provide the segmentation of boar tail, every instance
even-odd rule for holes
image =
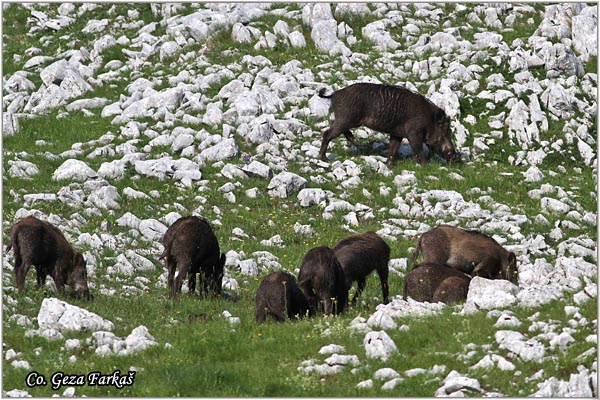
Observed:
[[[12,230],[11,233],[10,238],[5,250],[6,250],[7,254],[13,247],[14,245],[18,250],[18,245],[17,241],[18,239],[16,230]]]
[[[333,96],[331,95],[325,95],[325,92],[328,90],[325,88],[323,88],[319,90],[318,95],[319,97],[324,98],[330,98]]]

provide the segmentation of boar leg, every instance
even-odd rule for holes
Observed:
[[[21,271],[24,270],[23,260],[21,256],[20,255],[18,248],[15,248],[15,253],[14,251],[15,257],[15,263],[14,272],[18,290],[23,290],[24,288],[24,280],[25,282],[24,275],[21,279],[20,275],[23,274]]]
[[[396,157],[396,154],[401,143],[403,137],[399,137],[391,136],[389,145],[387,161],[388,165],[393,165],[394,162]]]
[[[282,313],[276,312],[272,312],[271,314],[273,318],[276,322],[285,322],[285,318]]]
[[[192,268],[191,263],[192,262],[187,261],[186,262],[178,263],[179,265],[179,272],[177,277],[175,281],[175,296],[179,295],[181,292],[184,278],[185,278],[191,269]]]
[[[354,136],[350,130],[348,130],[343,133],[348,142],[354,146],[357,147],[357,145],[354,139]]]
[[[35,266],[36,272],[36,279],[38,287],[41,287],[45,285],[47,273],[46,274],[47,268],[43,265],[41,266]]]
[[[350,130],[353,126],[341,126],[341,124],[336,124],[336,121],[334,121],[331,127],[324,132],[323,138],[319,154],[320,158],[324,161],[327,161],[326,157],[326,153],[329,143],[334,139],[338,137],[343,134],[350,143],[356,146],[356,144],[354,141],[354,137]]]
[[[366,285],[366,278],[364,277],[357,279],[357,289],[353,297],[352,302],[353,303],[355,303],[360,295],[361,295]]]
[[[190,271],[189,275],[188,282],[189,293],[190,295],[195,293],[196,283],[196,272],[194,271]]]
[[[20,262],[22,263],[17,263],[14,270],[18,290],[20,291],[24,290],[25,284],[25,278],[28,271],[31,265],[30,263],[24,262]]]
[[[176,264],[172,257],[168,256],[167,257],[168,281],[169,294],[169,298],[174,298],[175,296],[175,286],[174,277],[176,268]]]
[[[65,282],[66,280],[62,273],[62,269],[63,268],[59,269],[55,266],[50,265],[46,270],[49,271],[55,271],[54,275],[51,274],[51,276],[54,280],[56,286],[59,293],[64,294],[65,292]]]
[[[267,308],[265,307],[261,307],[263,308],[257,308],[256,315],[256,322],[257,324],[261,324],[264,323],[266,316]]]
[[[413,135],[409,140],[410,145],[412,150],[413,156],[420,164],[424,164],[427,162],[426,161],[423,154],[423,142],[422,138],[417,135]]]
[[[321,299],[324,305],[324,313],[325,315],[329,315],[333,314],[333,302],[329,295],[327,294],[321,297]]]
[[[384,304],[388,304],[389,302],[389,293],[388,278],[388,274],[387,265],[386,268],[381,268],[377,270],[380,280],[382,291]]]

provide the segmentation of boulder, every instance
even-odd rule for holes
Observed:
[[[398,350],[394,342],[385,331],[371,331],[366,334],[363,341],[363,345],[365,349],[366,355],[369,358],[376,358],[385,361],[398,351]]]
[[[518,287],[510,282],[505,280],[491,280],[479,277],[473,277],[470,283],[466,302],[462,312],[468,314],[474,313],[480,310],[486,310],[507,307],[517,302],[516,296],[519,291]]]
[[[288,172],[282,172],[272,178],[267,188],[269,196],[275,197],[286,198],[293,193],[298,191],[306,187],[308,181],[302,177],[294,173]]]
[[[74,159],[68,159],[55,170],[53,174],[52,179],[58,181],[65,180],[69,180],[81,182],[84,182],[90,179],[98,176],[98,174],[92,169],[83,161]]]
[[[43,301],[37,317],[40,330],[55,329],[60,332],[77,331],[75,332],[104,330],[111,331],[114,327],[113,323],[93,313],[55,298],[45,298]]]

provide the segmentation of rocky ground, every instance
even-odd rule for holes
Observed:
[[[150,19],[134,8],[124,13],[92,3],[43,5],[31,3],[17,6],[27,8],[29,35],[40,40],[21,54],[5,54],[16,68],[3,76],[3,137],[19,136],[28,120],[55,112],[58,123],[79,117],[84,130],[87,119],[110,121],[110,131],[56,154],[47,149],[48,143],[38,139],[34,155],[5,146],[3,172],[5,179],[36,179],[47,160],[59,162],[51,174],[54,191],[4,189],[4,238],[12,224],[28,214],[47,219],[65,231],[75,247],[84,249],[91,283],[99,295],[114,295],[118,290],[140,295],[152,287],[166,288],[166,274],[155,260],[162,251],[160,239],[172,221],[190,212],[202,215],[210,213],[213,226],[223,225],[222,209],[246,209],[252,200],[281,199],[291,208],[319,209],[318,216],[345,231],[360,231],[363,223],[375,224],[377,232],[392,245],[414,238],[441,222],[482,230],[519,256],[519,287],[500,281],[473,280],[466,303],[455,310],[460,313],[485,312],[498,330],[483,359],[470,359],[477,346],[465,347],[465,357],[472,365],[466,375],[437,365],[399,373],[389,368],[377,371],[373,379],[392,389],[410,376],[429,373],[444,378],[435,396],[487,393],[475,377],[480,368],[515,369],[514,358],[542,363],[569,347],[577,330],[587,330],[590,350],[580,355],[580,367],[565,380],[539,373],[536,396],[589,396],[597,394],[597,320],[589,321],[578,312],[583,303],[597,300],[597,216],[595,192],[585,191],[585,182],[597,182],[596,152],[597,88],[597,7],[576,3],[535,6],[526,4],[466,5],[355,3],[291,5],[218,3],[198,5],[152,4]],[[331,144],[328,163],[318,160],[321,133],[329,124],[329,102],[316,94],[323,87],[334,90],[359,81],[400,84],[419,91],[450,115],[455,142],[466,164],[488,168],[503,164],[515,170],[496,179],[515,179],[527,185],[526,201],[535,205],[534,215],[505,199],[496,187],[464,187],[466,173],[451,172],[439,161],[439,174],[421,177],[418,165],[401,171],[385,164],[386,136],[359,127],[354,134],[368,144],[366,156],[346,151],[341,139]],[[385,360],[398,350],[386,331],[405,329],[395,321],[406,316],[434,315],[444,307],[439,304],[423,304],[397,297],[388,305],[380,304],[369,318],[356,317],[347,328],[364,334],[364,355],[344,355],[344,348],[321,349],[317,358],[299,362],[299,372],[326,374],[340,373],[372,358]],[[278,234],[255,238],[244,225],[232,227],[230,236],[241,242],[256,240],[263,248],[250,254],[228,247],[225,289],[235,293],[248,277],[260,276],[285,264],[273,249],[287,249],[289,238]],[[71,307],[53,298],[43,304],[37,318],[19,314],[12,286],[12,257],[3,257],[5,330],[18,323],[50,339],[73,328],[58,322],[42,323],[60,307]],[[137,351],[157,343],[145,326],[139,326],[125,340],[113,335],[107,322],[89,329],[97,354]],[[143,181],[161,182],[194,199],[193,210],[178,203],[142,214],[123,205],[133,198],[162,205],[160,185],[144,191]],[[539,320],[538,307],[563,298],[569,292],[574,303],[564,305],[565,320]],[[328,235],[315,222],[295,221],[294,230],[299,236]],[[28,368],[15,350],[5,342],[5,368]],[[389,267],[402,278],[409,255],[393,259]],[[87,221],[97,218],[114,222],[122,231],[113,234],[107,222],[93,229]],[[509,311],[513,307],[531,308],[530,318],[521,322]],[[47,211],[55,203],[67,205],[72,212],[64,215]],[[451,182],[443,190],[430,186],[445,173]],[[63,32],[85,20],[81,37]],[[75,310],[76,322],[99,317]],[[519,36],[524,27],[540,20],[529,36]],[[232,44],[215,57],[219,41],[226,39]],[[364,23],[357,32],[350,22],[362,18]],[[375,385],[371,379],[356,384],[364,389]],[[207,201],[211,192],[218,193],[219,204]],[[381,180],[375,191],[368,181],[374,177]],[[105,260],[105,249],[113,250],[116,256]],[[527,326],[527,336],[511,329]],[[124,284],[114,284],[116,276],[125,276]],[[405,144],[400,151],[406,157],[411,151]]]

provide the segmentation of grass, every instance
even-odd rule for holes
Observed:
[[[119,209],[96,213],[58,201],[37,203],[30,206],[48,215],[54,214],[101,240],[101,249],[88,245],[77,248],[94,259],[95,276],[89,278],[95,298],[90,302],[64,297],[67,302],[90,310],[116,323],[114,333],[123,339],[141,324],[146,326],[159,344],[135,355],[99,357],[87,342],[90,333],[68,333],[64,337],[81,339],[80,349],[64,350],[64,340],[52,341],[25,334],[28,330],[9,319],[16,313],[35,318],[44,298],[57,295],[48,288],[36,289],[33,273],[29,273],[24,293],[13,290],[12,253],[6,256],[3,273],[3,343],[48,380],[57,370],[72,374],[137,370],[134,385],[122,387],[77,386],[75,395],[97,397],[187,396],[232,397],[380,397],[432,396],[452,369],[478,379],[485,390],[512,396],[526,396],[537,390],[537,382],[525,380],[543,367],[545,380],[552,375],[567,381],[581,363],[575,358],[594,345],[584,340],[596,331],[596,301],[580,305],[580,312],[589,322],[572,334],[577,343],[540,364],[518,360],[494,346],[495,321],[482,312],[466,316],[456,314],[452,306],[433,317],[396,319],[397,325],[408,325],[409,331],[388,330],[399,351],[386,362],[366,359],[361,335],[346,328],[358,316],[368,318],[380,302],[381,290],[377,275],[370,275],[362,298],[342,316],[258,325],[254,323],[254,295],[267,267],[256,277],[244,276],[233,269],[228,271],[238,282],[237,301],[183,295],[179,301],[169,300],[161,276],[164,272],[159,245],[115,222],[128,211],[142,219],[165,217],[169,212],[188,213],[203,206],[202,215],[212,222],[222,250],[244,253],[244,258],[257,258],[256,252],[268,250],[283,269],[294,273],[309,248],[333,244],[350,233],[342,218],[347,212],[335,211],[331,219],[324,219],[321,206],[301,207],[294,194],[287,199],[271,198],[267,190],[269,180],[254,178],[240,180],[234,191],[237,203],[228,203],[217,188],[229,181],[220,174],[222,164],[202,166],[203,183],[186,189],[171,181],[140,176],[129,166],[123,179],[110,181],[121,195],[127,187],[147,193],[154,189],[160,196],[151,200],[122,198]],[[576,149],[560,153],[550,151],[540,168],[546,176],[542,182],[525,182],[521,173],[527,168],[508,164],[508,157],[521,149],[509,143],[505,128],[503,137],[480,158],[461,165],[446,165],[435,160],[418,166],[411,157],[398,160],[388,177],[373,172],[361,156],[378,156],[387,149],[373,150],[373,139],[386,144],[387,136],[374,134],[361,141],[360,152],[347,147],[342,137],[329,145],[339,161],[351,160],[363,169],[359,189],[344,189],[327,168],[319,171],[307,156],[303,162],[288,162],[288,169],[307,178],[319,174],[330,180],[323,185],[308,184],[334,192],[336,198],[372,207],[374,219],[361,219],[356,231],[378,230],[391,219],[405,219],[409,227],[438,224],[438,217],[425,215],[417,218],[392,212],[394,197],[408,200],[430,190],[453,190],[493,213],[502,203],[514,214],[543,215],[550,221],[550,227],[527,221],[519,226],[523,236],[542,234],[549,244],[548,230],[568,218],[541,210],[540,201],[529,196],[529,192],[547,183],[567,190],[584,211],[597,211],[595,171],[584,165]],[[88,144],[109,132],[115,133],[114,149],[128,140],[119,136],[120,128],[95,110],[91,116],[59,109],[32,119],[20,119],[21,132],[3,138],[3,238],[5,243],[18,210],[22,208],[25,193],[57,193],[65,186],[80,190],[84,184],[54,181],[51,175],[69,156],[47,158],[48,153],[58,155],[81,145],[84,153],[76,156],[96,171],[103,162],[120,159],[122,154],[92,159],[86,157],[97,146]],[[281,18],[304,33],[308,47],[294,50],[281,42],[273,49],[254,50],[254,44],[233,44],[230,29],[223,29],[206,42],[185,46],[182,54],[192,51],[219,67],[238,62],[242,74],[255,68],[241,62],[242,55],[267,56],[275,72],[291,59],[298,59],[317,76],[323,63],[333,63],[326,84],[343,86],[346,80],[386,73],[380,64],[368,60],[359,72],[342,70],[340,59],[317,51],[310,38],[310,28],[295,19],[267,14],[251,23],[265,31]],[[41,31],[29,35],[28,10],[15,3],[3,11],[4,71],[6,78],[21,69],[26,59],[16,60],[12,54],[21,54],[51,32]],[[169,60],[162,66],[156,53],[140,71],[124,73],[123,79],[96,87],[83,97],[103,97],[114,103],[138,75],[152,80],[163,75],[155,89],[168,88],[168,76],[177,75],[179,59]],[[357,354],[361,363],[352,374],[349,367],[337,375],[302,374],[297,369],[303,360],[314,359],[321,365],[325,357],[318,354],[320,347],[333,343],[345,346],[345,354]],[[78,35],[90,19],[108,18],[108,9],[127,20],[128,5],[102,4],[65,30],[42,50],[49,56],[74,39],[89,49],[93,35]],[[531,338],[529,317],[539,311],[539,321],[557,320],[558,332],[569,325],[563,307],[573,304],[572,293],[564,298],[535,309],[516,307],[511,310],[524,324],[517,330]],[[371,378],[378,368],[389,367],[400,373],[413,368],[430,368],[434,365],[445,365],[445,372],[407,377],[392,391],[384,391],[377,380],[372,390],[357,390],[356,383]],[[460,99],[462,115],[478,116],[465,145],[489,131],[486,118],[505,108],[504,104],[489,112],[484,101],[466,95]],[[24,382],[29,370],[14,368],[5,360],[3,366],[3,390],[26,389],[32,396],[49,397],[66,389],[53,390],[50,385],[27,388]],[[148,258],[157,268],[132,276],[107,272],[114,268],[118,256],[130,250]],[[374,18],[346,15],[338,18],[353,28],[358,41],[350,48],[376,59],[381,55],[362,36],[362,28]],[[468,368],[492,351],[514,362],[521,375],[497,370],[473,371]],[[292,140],[289,151],[300,151],[303,142],[320,143],[321,122],[309,117],[300,117],[314,135]],[[389,241],[392,258],[408,258],[417,238],[400,235]],[[441,20],[421,28],[433,34],[449,20],[455,27],[464,25],[471,7],[450,21],[454,7],[446,4]],[[19,159],[34,162],[41,171],[30,179],[11,177],[9,162]],[[255,147],[238,137],[241,155],[225,162],[242,167],[250,156],[266,163],[265,157],[256,156]],[[503,33],[506,38],[527,38],[535,28],[518,19],[513,30]],[[404,171],[413,171],[418,181],[416,187],[397,187],[393,179]],[[597,241],[596,227],[581,223],[580,229],[564,230],[566,238],[586,235]],[[485,88],[485,78],[494,73],[510,76],[507,66],[484,65],[479,84]],[[543,139],[551,141],[563,136],[564,122],[552,122]],[[119,44],[103,51],[104,62],[126,59]],[[403,277],[390,274],[390,295],[402,294]],[[148,128],[167,134],[171,129],[149,118],[138,121]],[[263,246],[260,241],[280,234],[285,248]],[[149,3],[137,8],[146,24],[154,20]],[[192,58],[179,66],[201,73],[207,69]],[[202,92],[213,102],[226,79]],[[311,225],[315,235],[300,235],[294,230],[295,223]],[[111,28],[106,33],[135,37],[138,30]],[[147,156],[152,159],[171,152],[169,147],[154,147]],[[241,320],[233,326],[221,315],[225,309]],[[486,207],[475,187],[493,198],[494,203]],[[56,3],[41,8],[52,18],[58,14]],[[135,145],[140,152],[151,140],[142,134]],[[185,5],[181,14],[195,12],[205,5]],[[189,322],[189,314],[205,313],[208,319]],[[250,237],[239,240],[231,232],[239,227]],[[256,198],[247,198],[244,191],[256,187],[259,193]],[[218,134],[221,130],[201,125],[192,128]],[[390,31],[404,47],[399,26]],[[467,345],[476,351],[471,359],[463,359]],[[125,284],[140,289],[135,295],[121,289]],[[421,90],[427,91],[429,85],[412,77]],[[160,23],[153,35],[160,36],[167,31]],[[585,65],[586,72],[596,72],[593,60]],[[535,4],[537,23],[544,6]],[[68,231],[72,243],[78,240],[75,230]],[[400,66],[408,56],[400,52],[397,59]],[[465,180],[450,179],[450,173],[460,174]],[[443,220],[456,221],[450,210]],[[102,290],[115,289],[115,295],[102,294]],[[389,195],[380,194],[382,186],[390,189]],[[483,222],[463,219],[462,224]],[[36,72],[29,78],[39,84]],[[185,125],[176,117],[174,126]],[[304,172],[308,165],[316,172]],[[597,135],[594,125],[589,134]],[[299,11],[299,5],[287,9]]]

